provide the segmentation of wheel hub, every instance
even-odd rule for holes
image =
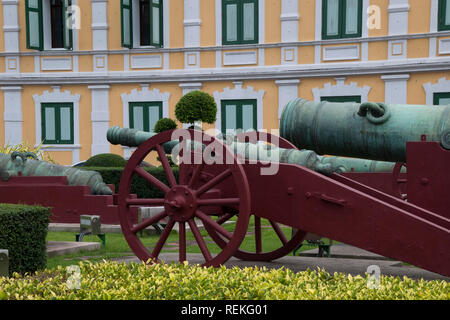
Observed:
[[[166,196],[164,205],[166,211],[171,218],[178,222],[184,222],[190,219],[194,216],[197,206],[196,202],[196,198],[192,191],[188,187],[178,185],[174,187],[168,192]]]

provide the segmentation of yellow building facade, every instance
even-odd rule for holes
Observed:
[[[370,101],[407,104],[450,104],[450,0],[0,0],[0,125],[0,144],[17,144],[22,142],[37,145],[44,141],[44,147],[59,164],[71,165],[87,159],[95,154],[112,152],[128,158],[133,149],[110,145],[106,139],[106,131],[110,126],[132,127],[151,131],[154,124],[161,117],[175,118],[175,105],[184,94],[194,90],[201,90],[213,95],[218,107],[216,124],[203,126],[220,130],[233,128],[278,129],[281,112],[286,103],[297,97],[318,101]]]

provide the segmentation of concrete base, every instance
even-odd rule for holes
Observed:
[[[365,250],[355,247],[343,244],[333,244],[330,249],[330,258],[356,259],[379,260],[389,260],[393,261],[393,259],[388,258]],[[297,253],[297,256],[306,257],[318,257],[318,248]]]
[[[58,232],[67,232],[80,233],[80,224],[64,223],[50,223],[47,231]],[[101,224],[101,233],[123,233],[120,225],[115,225]],[[158,234],[157,230],[151,226],[145,229],[146,233],[151,235],[154,234]],[[203,228],[203,225],[201,221],[196,221],[197,225],[199,229]],[[173,229],[174,231],[178,232],[179,226],[180,225],[176,224]],[[186,230],[190,230],[189,225],[186,225]]]
[[[101,244],[97,242],[63,242],[47,241],[47,257],[59,256],[68,254],[77,253],[81,251],[92,251],[101,249]]]

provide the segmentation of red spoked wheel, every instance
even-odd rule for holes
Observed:
[[[237,250],[233,255],[241,260],[250,261],[270,261],[278,259],[287,255],[298,247],[302,243],[306,236],[307,232],[300,230],[295,231],[290,239],[287,238],[279,224],[268,219],[269,226],[262,226],[262,219],[258,216],[257,212],[251,212],[254,216],[254,225],[255,251],[251,252],[242,250]],[[236,135],[239,142],[248,142],[253,143],[262,142],[266,142],[280,148],[293,149],[298,150],[295,146],[286,139],[264,132],[249,132]],[[263,238],[263,231],[264,227],[275,233],[280,242],[280,247],[276,249],[268,249],[268,251],[264,251]],[[219,247],[224,248],[227,244],[227,240],[206,225],[207,231]],[[237,215],[236,212],[228,212],[217,220],[217,223],[222,225]]]
[[[164,143],[178,139],[183,146],[180,156],[184,152],[187,140],[193,141],[199,134],[191,130],[171,130],[159,134],[145,141],[133,154],[123,172],[120,183],[119,200],[119,217],[123,233],[130,247],[139,259],[145,262],[152,263],[156,262],[171,232],[177,223],[179,227],[179,262],[187,261],[186,248],[187,244],[186,237],[187,227],[189,227],[202,253],[204,260],[203,266],[219,266],[228,260],[236,251],[245,237],[249,222],[250,202],[250,195],[248,183],[243,167],[239,164],[235,155],[219,141],[214,138],[201,133],[202,142],[207,148],[213,143],[223,148],[225,157],[233,160],[228,164],[213,165],[215,169],[222,171],[204,184],[198,184],[200,173],[206,165],[204,156],[200,157],[201,163],[192,165],[193,169],[193,174],[188,181],[177,182],[164,149]],[[229,231],[202,211],[202,207],[222,206],[231,205],[239,209],[239,215],[233,231]],[[140,176],[164,193],[164,198],[156,199],[133,199],[130,192],[132,178],[136,175]],[[168,217],[168,222],[154,248],[147,248],[138,236],[138,232]],[[156,152],[163,166],[169,185],[167,185],[140,167],[141,162],[152,152]],[[218,254],[213,255],[208,248],[198,226],[199,222],[228,240],[226,244]],[[131,206],[164,206],[163,212],[136,225],[131,222]],[[224,198],[202,199],[202,195],[224,183],[232,184],[235,195],[231,198]],[[181,131],[183,136],[174,138],[173,134],[177,134]]]
[[[396,163],[393,170],[392,179],[393,185],[393,189],[397,197],[401,198],[399,199],[407,200],[407,195],[405,189],[407,183],[407,179],[405,177],[404,179],[400,178],[401,171],[403,167],[407,168],[406,163]]]

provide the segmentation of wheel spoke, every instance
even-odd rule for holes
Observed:
[[[215,230],[226,238],[230,240],[231,239],[233,235],[219,224],[208,216],[199,210],[197,210],[196,213],[197,217],[198,217],[202,220],[204,224],[207,224],[211,227],[215,229]]]
[[[179,262],[181,263],[185,261],[186,261],[186,235],[185,222],[179,222]]]
[[[170,188],[162,182],[146,171],[140,167],[136,167],[134,170],[135,172],[150,183],[155,186],[159,189],[165,193],[169,192],[170,190]]]
[[[226,170],[217,176],[210,180],[210,181],[203,185],[197,190],[196,191],[196,195],[197,197],[201,195],[215,186],[223,181],[227,178],[232,175],[232,171],[229,169]]]
[[[166,241],[172,230],[175,223],[176,222],[172,219],[171,218],[169,222],[166,226],[157,243],[152,252],[152,257],[157,258]]]
[[[188,222],[192,232],[195,238],[204,257],[207,263],[209,261],[213,258],[212,257],[202,236],[194,220],[195,219],[190,219]]]
[[[202,163],[198,165],[197,165],[194,170],[193,174],[190,181],[189,182],[188,186],[191,187],[193,187],[197,181],[200,176],[201,173],[205,165],[206,164]]]
[[[273,228],[280,240],[283,244],[284,246],[288,241],[286,237],[280,227],[274,222],[270,220],[269,221]]]
[[[140,231],[154,224],[159,222],[162,219],[166,217],[167,217],[167,213],[164,211],[160,213],[151,218],[146,220],[139,224],[135,226],[131,229],[131,232],[135,234]]]
[[[162,146],[161,145],[157,145],[156,147],[159,157],[161,161],[167,178],[170,186],[173,187],[178,184],[177,183],[175,177],[169,162],[166,154]]]
[[[197,200],[197,204],[200,206],[219,206],[234,205],[239,204],[240,201],[239,198],[223,198],[219,199],[201,199]]]
[[[254,216],[255,222],[255,241],[256,253],[258,254],[262,252],[262,240],[261,223],[261,219],[262,218]]]
[[[130,198],[126,200],[126,203],[129,205],[142,206],[163,206],[164,204],[165,199],[150,199],[146,198],[132,199]]]
[[[235,216],[235,215],[236,214],[228,213],[222,216],[218,219],[217,218],[216,223],[218,223],[220,225],[224,224],[226,222],[230,219]]]

